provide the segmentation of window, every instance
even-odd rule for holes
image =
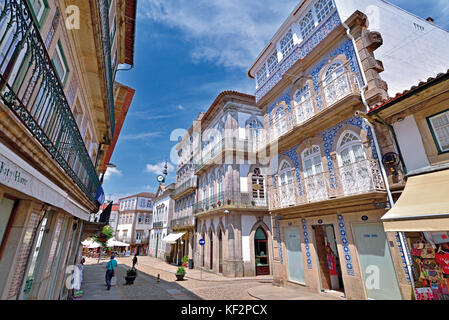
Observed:
[[[313,102],[312,102],[310,89],[308,85],[305,85],[304,87],[296,92],[294,96],[294,101],[297,124],[301,124],[310,118],[314,115]]]
[[[345,96],[350,92],[350,87],[346,69],[341,61],[336,61],[329,66],[325,72],[324,75],[323,85],[325,97],[328,106],[333,103],[339,100]]]
[[[314,29],[315,25],[314,17],[313,17],[311,9],[310,11],[306,13],[299,23],[301,28],[301,32],[303,39],[304,40],[310,32]]]
[[[29,3],[32,10],[33,15],[38,25],[41,25],[42,19],[45,13],[48,6],[46,3],[48,1],[44,0],[29,0]]]
[[[315,201],[323,200],[327,198],[326,180],[323,170],[322,160],[319,146],[314,146],[304,151],[302,156],[303,160],[305,182],[307,193],[309,203]]]
[[[287,114],[284,107],[283,106],[279,106],[275,112],[274,118],[273,118],[274,138],[277,138],[287,131]]]
[[[350,131],[346,131],[342,135],[339,140],[337,151],[340,168],[339,169],[345,195],[357,193],[369,190],[373,184],[369,171],[369,164],[367,163],[363,145],[359,137],[354,133]]]
[[[268,58],[267,65],[269,74],[272,74],[273,72],[276,68],[278,64],[277,52],[276,51]]]
[[[280,166],[279,175],[279,180],[280,198],[281,206],[284,207],[292,205],[295,203],[295,199],[294,186],[292,168],[290,164],[286,161],[283,161]]]
[[[265,193],[264,186],[265,188],[264,181],[264,177],[262,176],[259,168],[255,168],[252,177],[252,193],[253,201],[255,201],[257,205],[265,205]]]
[[[333,1],[331,0],[318,0],[314,5],[317,18],[319,23],[324,20],[334,7]]]
[[[142,223],[143,222],[143,218],[141,214],[139,214],[138,217],[138,223]]]
[[[285,36],[281,39],[280,44],[281,50],[283,57],[284,59],[290,51],[291,51],[294,45],[293,40],[293,35],[291,29],[290,29]]]
[[[65,84],[68,74],[69,70],[68,69],[63,51],[60,43],[59,41],[56,47],[55,53],[53,55],[52,61],[56,72],[62,84]]]
[[[152,204],[151,200],[148,200],[147,203],[147,207],[152,207]]]
[[[256,74],[256,82],[258,87],[261,86],[266,79],[267,77],[266,65],[264,64],[259,70]]]
[[[433,136],[437,146],[438,152],[445,152],[449,151],[449,110],[448,110],[428,118],[428,123]]]

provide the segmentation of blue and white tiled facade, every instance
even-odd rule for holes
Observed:
[[[319,29],[303,43],[296,45],[289,55],[283,59],[275,72],[255,93],[256,103],[260,100],[281,80],[283,75],[287,72],[294,63],[308,55],[313,49],[337,27],[341,22],[337,12],[335,11]]]
[[[309,233],[308,235],[306,220],[304,219],[302,219],[302,224],[304,240],[305,247],[306,253],[306,259],[307,267],[310,271],[312,268],[312,264],[310,248],[310,244]]]
[[[343,217],[340,213],[337,217],[338,220],[339,232],[344,253],[344,261],[346,268],[347,274],[350,276],[355,276],[354,271],[352,259],[348,241],[346,228]]]

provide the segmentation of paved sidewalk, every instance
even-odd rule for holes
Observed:
[[[237,281],[246,280],[244,281],[253,280],[264,281],[271,282],[273,278],[269,274],[268,276],[246,277],[238,277],[234,278],[226,277],[211,272],[207,270],[191,269],[186,268],[186,273],[185,278],[189,279],[198,280],[202,279],[203,281],[222,282]],[[153,257],[147,256],[138,256],[138,262],[137,269],[139,269],[139,265],[143,265],[166,272],[176,273],[178,267],[167,263],[159,259]],[[131,266],[133,257],[128,257],[124,258],[118,258],[119,263],[125,264]]]
[[[105,262],[100,264],[85,265],[83,272],[83,279],[81,288],[84,292],[83,297],[79,300],[123,300],[122,294],[118,286],[112,286],[110,290],[106,290],[105,275]]]
[[[315,293],[308,290],[304,288],[296,288],[294,289],[286,287],[280,287],[272,285],[263,285],[248,289],[248,294],[253,297],[260,300],[342,300],[341,295],[343,294],[331,292],[327,293]]]

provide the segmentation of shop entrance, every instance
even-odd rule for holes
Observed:
[[[329,224],[330,225],[318,225],[312,226],[314,232],[316,249],[319,265],[321,289],[322,291],[333,290],[344,292],[344,289],[341,269],[333,225]]]
[[[256,275],[268,275],[270,274],[268,254],[268,247],[267,236],[264,230],[260,227],[256,230],[254,243],[255,247],[255,253],[256,271]]]

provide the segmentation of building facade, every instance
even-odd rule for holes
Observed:
[[[449,296],[449,218],[447,211],[449,204],[448,192],[449,185],[449,71],[430,78],[426,82],[422,82],[371,109],[367,118],[376,126],[382,150],[385,155],[384,162],[389,169],[388,174],[390,189],[393,198],[398,199],[394,206],[382,218],[385,231],[395,236],[397,242],[402,244],[403,251],[401,257],[402,267],[396,271],[406,276],[401,278],[404,285],[414,289],[414,297],[418,300],[447,300]]]
[[[423,47],[427,57],[437,50],[431,63],[413,44],[397,49],[394,44],[402,37],[406,38],[410,31],[431,30],[443,38],[448,39],[448,33],[428,21],[416,17],[384,1],[317,0],[300,2],[250,68],[247,74],[256,81],[256,104],[264,113],[267,145],[263,151],[271,157],[271,174],[267,179],[270,212],[272,216],[274,255],[274,282],[281,285],[304,286],[316,291],[338,291],[349,299],[399,299],[408,297],[411,290],[401,281],[405,276],[400,272],[402,247],[397,244],[394,234],[385,233],[381,218],[394,201],[389,197],[385,170],[380,162],[382,156],[372,124],[358,114],[388,98],[390,90],[399,91],[411,80],[429,76],[429,72],[439,73],[444,62],[440,52],[448,52],[447,43],[442,44],[435,38],[421,34],[418,41],[426,41]],[[422,61],[419,68],[411,68],[408,61]],[[371,285],[373,272],[379,281]]]
[[[272,250],[271,241],[272,235],[271,223],[268,213],[266,173],[266,165],[259,163],[255,156],[258,147],[262,142],[264,127],[263,116],[255,104],[253,96],[233,91],[225,91],[218,96],[207,111],[194,122],[192,132],[187,141],[191,145],[182,148],[179,169],[184,170],[184,161],[187,160],[188,177],[196,176],[197,180],[196,201],[191,209],[192,202],[187,203],[196,221],[194,240],[194,266],[230,277],[236,277],[272,274]],[[200,238],[205,240],[205,246],[198,245]],[[184,208],[182,201],[180,206]],[[184,152],[187,156],[183,157]]]
[[[114,85],[115,71],[119,63],[133,64],[134,26],[135,11],[125,12],[124,6],[135,6],[135,1],[75,1],[69,9],[66,2],[54,0],[7,0],[0,3],[0,132],[0,271],[0,299],[67,299],[71,288],[66,286],[67,268],[79,262],[81,241],[87,236],[100,231],[102,226],[89,222],[90,213],[97,212],[102,193],[99,175],[104,173],[105,149],[112,151],[111,144],[114,136],[120,134],[113,129],[116,123],[114,113],[122,107],[114,98]],[[74,14],[71,26],[65,23],[68,14]],[[131,24],[126,26],[122,23],[127,15]]]
[[[153,213],[153,218],[149,241],[150,245],[148,255],[166,261],[174,261],[175,257],[175,252],[171,245],[173,245],[172,241],[163,241],[170,232],[170,222],[172,218],[174,209],[174,201],[172,197],[172,194],[175,188],[175,184],[173,183],[165,187],[165,182],[162,182],[159,187],[154,200]]]
[[[119,211],[117,227],[115,234],[117,240],[130,244],[131,254],[146,255],[148,254],[148,250],[149,238],[153,215],[154,194],[145,192],[119,199]]]

